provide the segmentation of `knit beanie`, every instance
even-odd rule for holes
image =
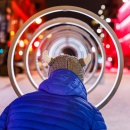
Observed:
[[[61,55],[51,59],[52,60],[48,63],[49,67],[49,70],[48,75],[49,75],[54,71],[58,69],[66,69],[70,70],[76,74],[80,79],[82,81],[83,81],[84,75],[84,71],[83,66],[84,68],[85,64],[83,60],[84,59],[77,59],[77,57],[68,55],[66,54],[62,55]]]

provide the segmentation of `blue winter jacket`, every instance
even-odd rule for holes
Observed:
[[[48,79],[44,81],[40,84],[39,89],[37,92],[30,93],[20,97],[13,101],[4,111],[0,117],[0,130],[105,130],[107,129],[102,116],[100,112],[93,106],[87,101],[87,96],[85,88],[83,84],[77,76],[71,71],[64,69],[60,69],[53,72]]]

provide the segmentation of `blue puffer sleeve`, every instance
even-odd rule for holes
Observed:
[[[3,112],[0,117],[0,130],[7,130],[7,122],[9,110],[10,106],[7,106]]]
[[[107,128],[104,120],[101,113],[97,110],[96,110],[93,120],[92,129],[90,130],[107,130]]]

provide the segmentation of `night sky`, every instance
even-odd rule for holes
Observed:
[[[81,7],[91,11],[97,14],[99,13],[97,12],[101,9],[101,5],[106,3],[109,0],[46,0],[46,8],[53,7],[53,6],[68,5]],[[75,13],[70,12],[66,13],[61,12],[59,13],[54,13],[50,15],[47,15],[46,20],[48,20],[58,17],[72,17],[77,19],[81,19],[80,20],[85,22],[91,26],[94,30],[98,28],[97,27],[92,25],[91,22],[92,24],[92,19],[89,18],[83,15]]]
[[[109,0],[46,0],[46,6],[49,7],[61,5],[71,5],[81,7],[89,10],[95,13],[97,13],[99,9],[100,9],[102,4],[104,4]]]

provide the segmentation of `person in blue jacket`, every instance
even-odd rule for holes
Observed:
[[[50,58],[47,51],[44,51],[43,55],[44,61],[48,62],[49,68],[49,73],[48,71],[49,78],[41,83],[39,87],[38,91],[32,93],[26,94],[14,100],[10,105],[6,107],[4,111],[0,117],[0,130],[106,130],[107,128],[101,113],[100,113],[98,109],[88,102],[86,90],[83,84],[84,71],[83,67],[89,63],[91,55],[89,55],[84,59],[78,59],[74,56],[64,55],[58,56],[54,58]]]

